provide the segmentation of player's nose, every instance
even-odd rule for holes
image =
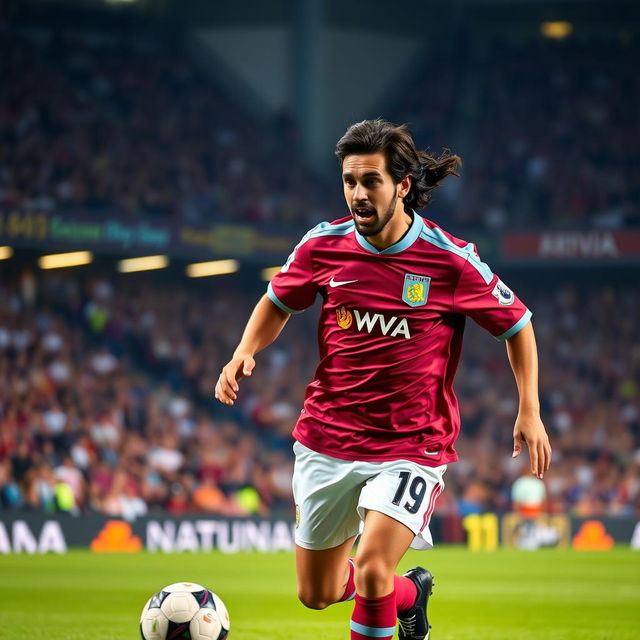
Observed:
[[[368,199],[367,190],[361,185],[357,183],[354,190],[353,199],[354,204],[357,204],[361,202],[366,202]]]

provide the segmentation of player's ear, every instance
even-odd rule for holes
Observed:
[[[400,188],[397,195],[401,198],[404,198],[409,192],[411,187],[412,181],[412,175],[407,175],[401,180],[400,184]]]

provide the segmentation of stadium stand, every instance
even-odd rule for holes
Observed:
[[[0,206],[96,212],[113,211],[134,216],[169,217],[191,223],[230,221],[304,228],[334,214],[337,195],[326,180],[306,170],[297,147],[296,125],[282,113],[269,126],[254,122],[183,55],[149,39],[125,40],[117,38],[7,31],[0,44],[0,80],[5,88],[0,99]],[[436,47],[428,53],[400,102],[391,106],[387,118],[410,123],[418,143],[436,152],[460,139],[465,166],[460,184],[449,183],[438,207],[455,229],[574,228],[620,229],[640,225],[639,158],[635,107],[640,99],[640,84],[632,61],[638,57],[637,43],[620,40],[555,42],[538,38],[517,43],[493,39],[482,56],[466,48],[444,55]],[[439,68],[437,85],[428,70]]]
[[[295,126],[282,114],[269,125],[256,124],[204,77],[187,57],[166,49],[152,40],[135,40],[35,32],[6,31],[0,41],[0,80],[5,88],[0,99],[0,206],[91,213],[115,212],[142,218],[171,218],[191,223],[230,221],[258,224],[316,223],[318,207],[326,200],[326,184],[306,170],[297,150]]]
[[[233,349],[240,327],[258,293],[233,284],[167,286],[148,276],[125,280],[94,274],[81,280],[67,276],[25,274],[4,279],[0,293],[0,508],[81,512],[96,511],[129,518],[162,508],[174,513],[195,510],[229,515],[258,510],[264,513],[290,509],[291,430],[316,362],[313,311],[292,320],[278,343],[261,355],[253,378],[245,381],[237,407],[230,409],[214,404],[212,391],[223,356]],[[633,345],[638,288],[600,286],[590,289],[569,282],[550,292],[531,281],[521,293],[534,310],[541,357],[543,414],[554,441],[554,463],[546,476],[549,511],[584,516],[629,515],[640,512],[640,351]],[[461,514],[510,509],[510,485],[527,467],[526,457],[511,459],[511,431],[517,406],[513,380],[502,347],[476,327],[470,327],[456,387],[461,400],[463,429],[458,447],[462,459],[447,472],[448,490],[439,510],[455,509]],[[613,312],[621,320],[615,334],[606,330]]]
[[[409,122],[419,145],[437,152],[443,147],[451,147],[464,158],[463,178],[449,201],[439,203],[447,217],[460,229],[575,228],[616,229],[639,226],[640,143],[636,107],[640,99],[640,85],[633,61],[639,57],[637,41],[618,39],[552,41],[537,37],[511,41],[494,37],[480,53],[463,47],[450,53],[450,46],[435,44],[432,53],[428,53],[409,84],[412,89],[394,109],[391,120]],[[464,153],[454,147],[454,140],[460,140]],[[439,69],[436,77],[430,70]]]
[[[290,509],[290,433],[315,361],[313,312],[291,322],[279,342],[266,352],[233,411],[214,403],[212,392],[220,367],[235,346],[239,329],[260,291],[238,280],[200,286],[180,280],[170,284],[142,276],[127,280],[90,269],[87,277],[2,270],[0,300],[0,510],[100,512],[132,519],[151,510],[196,510],[229,515]],[[0,42],[0,207],[97,214],[112,211],[143,219],[169,218],[192,223],[235,221],[257,226],[307,227],[321,219],[339,217],[343,207],[333,208],[336,189],[304,168],[298,152],[296,128],[285,116],[268,125],[252,121],[180,52],[166,52],[157,42],[4,28]],[[640,224],[639,128],[634,126],[640,86],[633,60],[638,59],[637,45],[623,41],[514,43],[494,40],[480,58],[463,48],[453,56],[430,53],[408,95],[387,114],[389,119],[409,122],[422,146],[445,147],[465,120],[465,170],[458,187],[438,198],[436,210],[457,229],[498,231],[506,227],[626,229]],[[583,278],[542,287],[531,272],[519,292],[531,307],[540,345],[543,416],[553,435],[554,463],[546,477],[549,510],[585,516],[640,514],[640,355],[635,324],[640,301],[637,285],[594,285]],[[457,382],[462,412],[461,462],[451,466],[438,509],[462,514],[510,508],[510,488],[527,461],[510,459],[516,391],[502,347],[471,329]],[[435,65],[439,70],[437,92],[424,74]]]

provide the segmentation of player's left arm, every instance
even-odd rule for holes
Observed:
[[[532,474],[540,478],[549,467],[551,459],[551,448],[548,436],[540,416],[540,407],[538,389],[538,361],[536,341],[531,321],[522,328],[522,329],[506,340],[506,347],[509,361],[515,377],[519,395],[519,408],[513,432],[514,442],[513,458],[521,454],[523,441],[528,445]]]

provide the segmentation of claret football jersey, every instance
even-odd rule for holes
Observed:
[[[308,232],[294,249],[283,268],[270,282],[267,293],[272,302],[289,313],[297,313],[312,305],[318,293],[323,301],[318,332],[320,361],[313,381],[307,387],[304,405],[293,434],[298,441],[317,452],[342,459],[376,461],[407,459],[434,467],[457,460],[454,444],[460,429],[458,403],[452,386],[459,359],[466,315],[473,319],[500,341],[514,335],[530,321],[531,313],[508,287],[480,259],[474,245],[455,238],[430,221],[413,213],[413,223],[402,240],[380,252],[358,233],[350,216],[330,223],[322,223]]]

